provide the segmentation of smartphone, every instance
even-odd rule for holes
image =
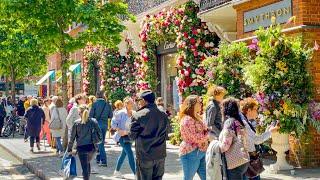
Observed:
[[[274,120],[271,124],[274,128],[278,123],[279,121],[278,120]]]

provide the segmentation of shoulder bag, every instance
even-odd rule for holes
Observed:
[[[57,108],[55,108],[56,114],[57,112],[58,117],[53,119],[50,123],[49,125],[49,129],[55,130],[59,130],[62,129],[62,122],[60,118],[59,112]]]
[[[250,160],[248,168],[245,174],[248,178],[253,178],[260,175],[264,170],[265,170],[263,166],[263,162],[261,156],[259,152],[257,152],[253,154],[250,154]],[[248,120],[247,122],[251,129],[255,132],[255,130]]]

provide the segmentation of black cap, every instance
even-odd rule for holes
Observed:
[[[155,103],[155,94],[150,90],[145,90],[138,94],[138,98],[140,99],[144,99],[146,102],[151,103]]]

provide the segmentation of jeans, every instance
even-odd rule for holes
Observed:
[[[56,142],[56,146],[57,152],[63,152],[63,149],[61,141],[61,137],[55,137]]]
[[[30,147],[33,148],[34,146],[34,142],[36,139],[36,143],[39,144],[40,143],[40,139],[39,136],[35,137],[31,136],[33,137],[30,137]]]
[[[184,176],[184,180],[192,180],[196,173],[198,174],[201,180],[206,180],[206,163],[205,159],[206,153],[197,149],[180,157],[182,165]]]
[[[89,180],[90,178],[91,168],[90,161],[92,160],[94,153],[94,151],[88,152],[80,152],[82,151],[78,152],[78,156],[81,164],[82,170],[83,179],[85,180]]]
[[[156,160],[152,161],[144,161],[136,159],[137,167],[137,173],[136,171],[137,180],[162,180],[163,174],[164,176],[165,159]]]
[[[253,178],[249,178],[244,175],[243,176],[243,180],[260,180],[260,175]]]
[[[248,163],[246,163],[236,168],[232,169],[228,169],[227,174],[228,172],[228,177],[229,179],[233,179],[244,180],[245,175],[244,177],[244,175],[247,170],[248,166]]]
[[[101,164],[107,164],[107,157],[104,145],[105,144],[105,140],[107,129],[107,124],[106,122],[98,121],[99,128],[101,129],[102,135],[102,142],[98,145],[99,153],[97,153],[96,160],[97,163],[101,162]]]
[[[121,137],[119,141],[119,142],[123,149],[122,150],[121,154],[118,159],[116,167],[116,171],[120,171],[122,165],[127,155],[128,155],[128,159],[130,167],[134,175],[136,173],[135,164],[135,162],[133,152],[131,147],[132,143],[128,142],[124,142],[123,138]]]

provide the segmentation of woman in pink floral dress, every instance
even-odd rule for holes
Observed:
[[[180,146],[180,153],[179,153],[183,169],[184,175],[184,180],[192,180],[196,172],[202,180],[206,180],[206,165],[205,158],[206,152],[208,145],[208,131],[207,127],[203,121],[200,114],[202,109],[202,104],[201,100],[198,96],[194,95],[189,95],[185,100],[182,105],[180,113],[180,119],[181,123],[180,128],[182,140],[183,140]]]

